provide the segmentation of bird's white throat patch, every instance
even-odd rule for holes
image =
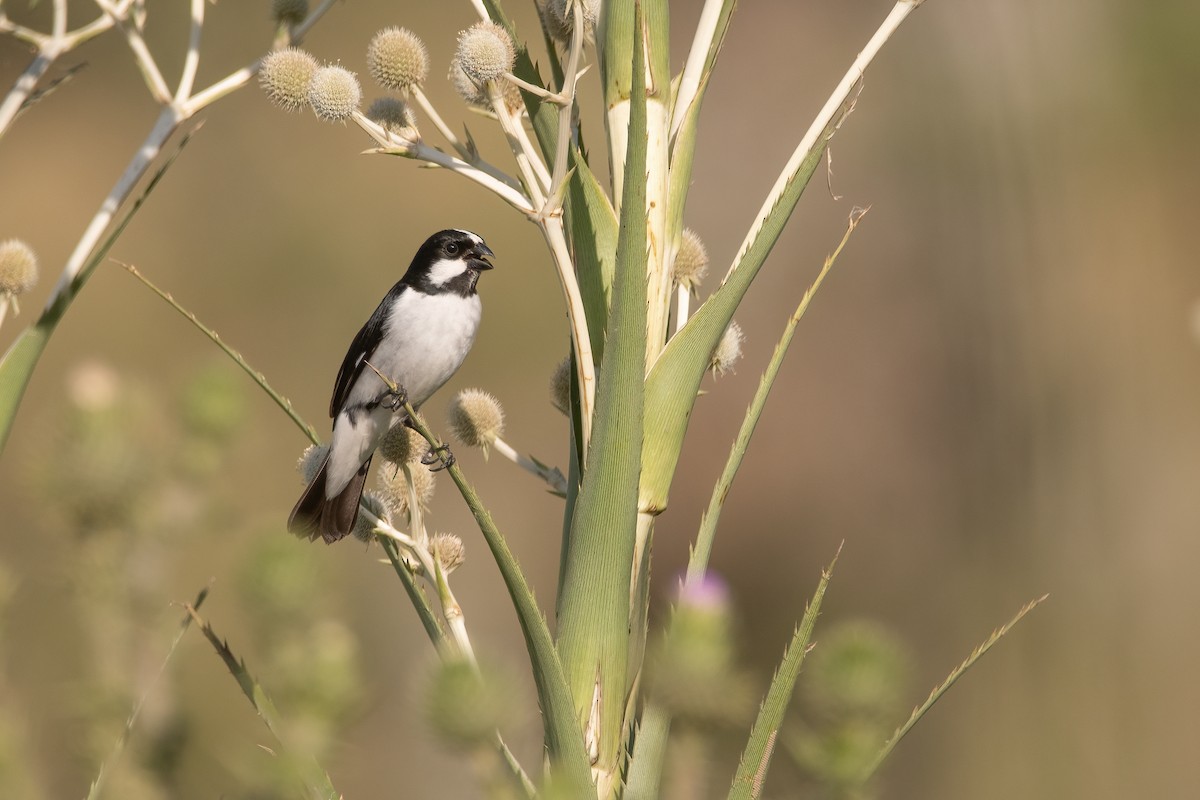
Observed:
[[[461,259],[439,259],[430,268],[428,275],[429,282],[436,286],[442,286],[467,271],[467,263]]]

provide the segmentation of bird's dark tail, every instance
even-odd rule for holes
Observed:
[[[319,536],[329,545],[352,533],[357,517],[361,497],[371,460],[369,457],[339,494],[327,500],[325,491],[327,460],[323,462],[319,470],[302,495],[290,514],[287,527],[296,536],[314,541]]]

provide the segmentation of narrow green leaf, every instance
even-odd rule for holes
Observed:
[[[802,663],[810,648],[810,641],[828,583],[840,552],[840,547],[831,564],[823,571],[816,591],[786,650],[782,661],[772,680],[751,731],[750,737],[742,756],[728,796],[729,800],[757,800],[761,795],[781,724],[789,704]]]
[[[588,758],[573,708],[572,700],[564,670],[544,617],[516,559],[490,515],[456,463],[452,463],[447,470],[475,519],[494,558],[510,595],[525,639],[545,726],[546,743],[552,769],[579,798],[594,793]],[[413,408],[406,404],[405,409],[414,428],[436,449],[444,446]]]
[[[114,765],[127,745],[137,720],[147,699],[158,683],[192,622],[192,618],[190,614],[182,620],[180,628],[152,680],[133,707],[118,738],[109,754],[102,763],[96,777],[89,788],[87,800],[97,800],[102,794],[109,768]],[[191,609],[200,609],[210,590],[206,587],[199,592],[191,605]]]
[[[342,796],[333,788],[327,773],[311,755],[301,756],[290,751],[282,719],[267,693],[251,674],[244,663],[235,657],[227,643],[218,636],[206,620],[200,617],[195,607],[189,604],[185,608],[237,681],[240,687],[281,747],[281,754],[306,788],[308,797],[324,800],[338,800]]]
[[[572,148],[570,166],[574,171],[569,181],[565,208],[566,222],[590,335],[595,367],[600,368],[604,350],[619,231],[618,221],[610,201],[578,148]]]
[[[714,487],[707,510],[702,517],[696,543],[690,555],[687,571],[688,581],[694,581],[702,578],[707,568],[723,503],[737,474],[766,402],[790,345],[799,322],[859,222],[867,212],[863,210],[851,216],[845,233],[834,251],[825,259],[822,269],[804,294],[797,308],[788,321],[754,396],[747,409],[723,471]]]
[[[645,708],[636,733],[623,800],[658,800],[661,796],[661,782],[671,721],[668,713],[660,705],[652,703]]]
[[[42,319],[22,331],[0,361],[0,452],[2,452],[9,436],[24,393],[39,359],[47,344],[50,336],[58,322],[58,318],[44,315]]]
[[[624,722],[631,572],[637,521],[637,492],[642,429],[646,300],[647,231],[645,222],[646,164],[646,107],[641,24],[635,26],[632,104],[612,306],[607,332],[606,358],[598,378],[593,433],[571,526],[559,605],[559,646],[580,723],[588,727],[587,736],[597,771],[611,779],[615,776]]]
[[[779,200],[764,219],[751,245],[721,286],[670,341],[650,371],[646,384],[645,429],[654,435],[646,435],[640,501],[643,511],[658,513],[666,508],[669,490],[698,390],[714,349],[746,292],[765,261],[820,162],[828,142],[851,106],[847,101],[794,172],[787,177],[786,187]]]
[[[1047,599],[1049,595],[1044,595],[1024,605],[1011,620],[996,630],[957,667],[950,674],[943,683],[935,687],[924,703],[914,709],[908,720],[898,728],[864,772],[859,783],[864,784],[872,777],[899,742],[949,689],[969,669],[1034,608]]]

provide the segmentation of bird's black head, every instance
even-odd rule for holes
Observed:
[[[473,295],[481,271],[493,269],[493,264],[487,259],[495,255],[478,234],[463,230],[449,229],[439,232],[428,238],[418,251],[402,282],[426,294],[438,294],[451,293],[467,296]]]

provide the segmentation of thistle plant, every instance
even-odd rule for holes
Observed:
[[[128,39],[153,95],[165,105],[152,152],[192,111],[258,72],[265,98],[291,113],[310,109],[321,122],[352,123],[373,142],[369,155],[398,157],[441,168],[496,196],[541,233],[570,327],[569,355],[552,380],[551,403],[570,418],[563,469],[520,454],[503,439],[503,413],[494,397],[476,389],[453,399],[450,431],[464,445],[499,453],[564,498],[560,569],[553,605],[535,597],[512,549],[458,463],[446,460],[444,469],[470,510],[505,584],[524,637],[541,713],[546,759],[521,765],[503,740],[504,694],[474,651],[468,613],[453,593],[452,574],[475,545],[465,532],[437,532],[427,510],[433,480],[420,456],[443,451],[444,441],[410,405],[382,448],[376,489],[364,494],[356,536],[378,543],[442,661],[430,694],[434,728],[472,751],[481,784],[497,797],[655,798],[661,795],[672,748],[684,737],[694,758],[709,746],[697,721],[737,725],[748,735],[727,791],[730,798],[762,797],[793,691],[810,648],[833,568],[812,572],[817,585],[756,713],[745,713],[748,685],[735,657],[730,598],[708,569],[721,512],[798,324],[864,215],[860,208],[787,321],[743,421],[695,536],[686,574],[663,629],[651,633],[649,612],[655,528],[668,503],[687,428],[707,374],[733,370],[746,343],[734,317],[838,130],[852,111],[863,74],[888,40],[923,0],[898,0],[863,48],[782,167],[718,285],[702,296],[710,261],[702,242],[684,223],[703,102],[736,5],[732,0],[705,0],[680,74],[672,75],[668,0],[546,0],[538,3],[544,71],[496,0],[471,0],[479,21],[459,33],[452,62],[437,66],[418,35],[399,25],[381,29],[366,46],[367,73],[385,94],[366,108],[360,78],[339,60],[289,47],[329,3],[301,18],[300,4],[275,2],[280,47],[256,65],[200,93],[192,94],[203,0],[193,2],[193,39],[177,91],[168,91],[131,17],[141,6],[96,0]],[[8,353],[0,372],[27,376],[54,324],[105,250],[98,230],[71,262],[41,322]],[[446,75],[465,103],[503,134],[504,151],[484,154],[469,131],[461,138],[423,89],[431,75]],[[878,735],[874,755],[837,786],[859,788],[929,706],[999,635],[970,658],[890,739]],[[318,436],[245,360],[164,293],[155,289],[240,364],[319,448]],[[203,628],[273,731],[276,712],[229,647]],[[576,98],[581,79],[597,81],[603,102],[593,118]],[[588,142],[603,140],[609,174],[596,174],[582,142],[588,125]],[[305,782],[313,796],[334,796],[322,769],[305,768]],[[19,390],[0,392],[0,422],[13,407]],[[320,463],[320,451],[312,448],[299,460],[302,474]],[[682,696],[668,675],[688,679]],[[133,187],[118,187],[115,210]]]

